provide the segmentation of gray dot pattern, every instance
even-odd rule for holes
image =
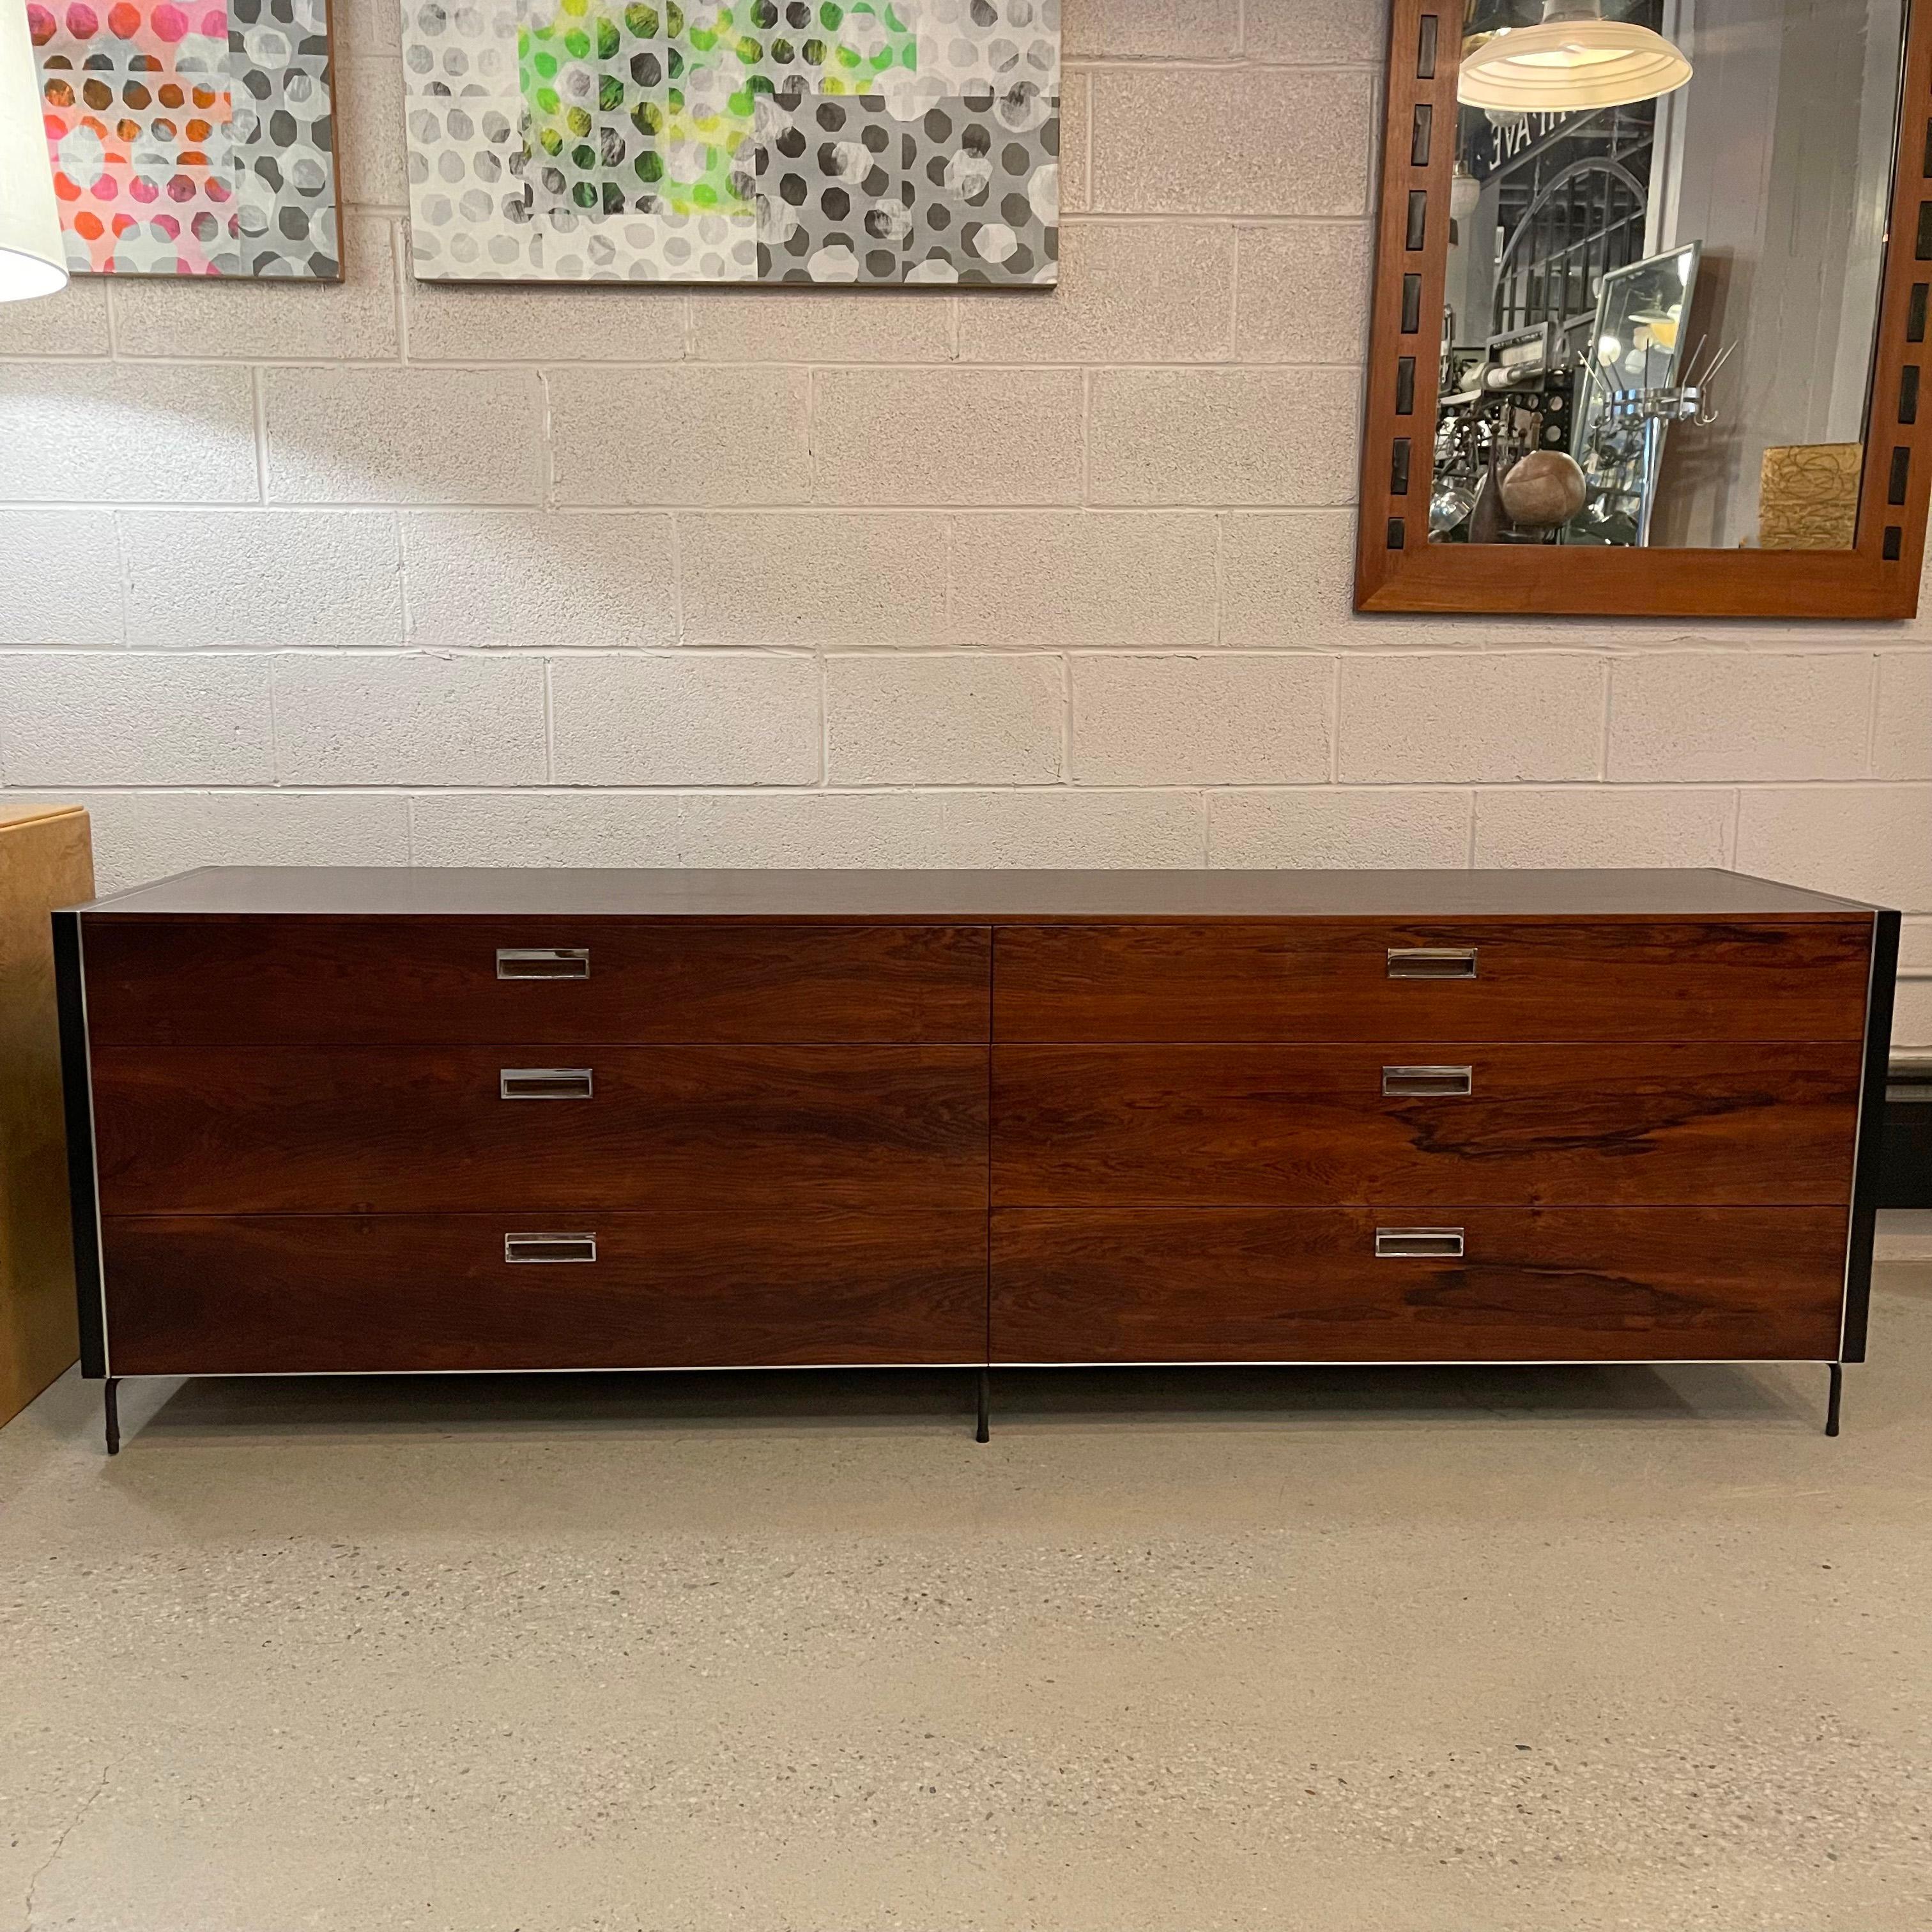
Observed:
[[[342,274],[332,106],[332,56],[325,0],[229,0],[226,40],[192,32],[158,57],[148,35],[124,39],[104,28],[78,38],[64,10],[55,10],[60,25],[34,55],[56,166],[61,166],[60,141],[86,113],[111,113],[116,124],[133,123],[134,134],[118,140],[143,178],[167,183],[165,199],[143,204],[118,198],[109,206],[119,217],[138,216],[99,260],[82,236],[67,230],[64,242],[70,272],[165,276],[203,272],[247,278],[334,280]],[[184,89],[211,86],[226,94],[226,111],[163,104],[163,87],[178,80]],[[112,105],[90,100],[63,111],[58,90],[104,86]],[[191,139],[188,126],[196,120],[209,124],[205,136]],[[188,152],[206,158],[184,164]]]
[[[422,279],[610,280],[1012,286],[1054,281],[1058,273],[1059,50],[1058,0],[897,0],[892,16],[910,32],[914,67],[896,62],[860,94],[823,88],[824,58],[807,58],[821,10],[800,0],[754,0],[686,10],[617,8],[602,51],[559,59],[556,106],[536,110],[522,98],[517,62],[519,28],[550,26],[555,11],[536,0],[402,0],[413,272]],[[724,155],[719,202],[702,212],[680,210],[653,186],[664,173],[691,178],[688,154],[671,151],[674,86]],[[730,29],[746,57],[707,70],[695,28]],[[848,32],[873,27],[848,8]]]

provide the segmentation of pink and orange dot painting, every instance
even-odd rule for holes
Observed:
[[[341,273],[326,0],[29,0],[28,14],[70,272],[81,273],[339,280]]]

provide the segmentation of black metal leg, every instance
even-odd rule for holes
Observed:
[[[1840,1408],[1843,1385],[1843,1365],[1834,1362],[1828,1364],[1829,1382],[1827,1417],[1825,1432],[1828,1437],[1837,1437],[1840,1432]]]
[[[110,1457],[120,1453],[121,1438],[118,1404],[118,1378],[108,1377],[104,1383],[104,1429],[106,1453]]]
[[[982,1367],[978,1373],[978,1408],[976,1441],[982,1444],[989,1442],[990,1382],[989,1370]]]

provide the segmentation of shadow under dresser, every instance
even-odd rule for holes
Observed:
[[[720,872],[208,868],[55,915],[85,1372],[114,1385],[122,1376],[880,1365],[981,1370],[1004,1364],[1807,1360],[1838,1364],[1862,1359],[1898,915],[1728,872]]]

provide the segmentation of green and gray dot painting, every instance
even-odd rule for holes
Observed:
[[[752,0],[688,6],[608,0],[403,0],[413,262],[418,278],[1020,285],[1057,278],[1060,116],[1058,0]]]

